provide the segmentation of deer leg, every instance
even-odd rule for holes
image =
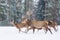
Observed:
[[[26,33],[33,28],[31,27],[32,28],[27,27],[27,29],[25,33]]]
[[[30,27],[32,28],[27,28],[27,32],[32,29],[33,29],[33,34],[35,31],[35,27]]]
[[[57,30],[54,26],[53,28],[57,33]]]
[[[47,27],[47,32],[49,30],[52,35],[51,29]]]
[[[19,27],[19,34],[21,30]]]
[[[33,34],[35,32],[35,28],[32,24],[31,28],[33,29]]]
[[[52,33],[50,29],[49,27],[48,29],[52,35]]]
[[[52,35],[51,29],[50,31],[50,28],[46,27],[46,32],[44,33],[47,33],[48,29]]]
[[[46,26],[45,30],[47,31],[45,32],[46,34],[48,30]]]
[[[27,30],[25,30],[25,34],[26,33],[29,31],[29,27],[27,25]]]
[[[35,27],[33,27],[33,34],[35,31]]]

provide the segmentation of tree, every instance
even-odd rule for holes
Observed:
[[[25,16],[27,16],[27,18],[29,18],[30,19],[31,18],[31,15],[30,15],[33,12],[33,0],[25,0],[25,4],[24,4],[25,6],[24,7],[25,8],[24,11],[25,11]],[[27,15],[28,13],[29,15]],[[31,12],[31,13],[30,12]]]
[[[44,16],[42,15],[44,15],[45,5],[45,1],[43,0],[39,0],[37,5],[36,12],[36,19],[39,20],[44,20]]]

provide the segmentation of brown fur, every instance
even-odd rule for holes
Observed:
[[[28,30],[28,24],[26,23],[15,23],[13,20],[12,23],[16,26],[17,30],[18,28],[20,33],[21,29],[21,28],[26,27]]]
[[[13,23],[19,30],[20,33],[21,29],[21,28],[26,27],[28,32],[30,29],[34,29],[33,30],[33,34],[35,31],[35,29],[41,30],[42,29],[46,30],[46,33],[49,29],[50,33],[52,33],[50,29],[49,27],[48,29],[48,24],[49,26],[54,28],[54,30],[56,30],[55,27],[56,23],[52,21],[42,21],[30,20],[25,18],[21,23],[17,23],[13,22]],[[30,25],[30,28],[29,27]]]
[[[27,30],[33,29],[33,33],[35,30],[36,29],[41,30],[42,29],[46,30],[46,33],[49,29],[50,33],[52,33],[50,29],[48,27],[48,22],[46,21],[41,21],[31,20],[31,28],[30,28]]]
[[[56,32],[58,27],[56,22],[54,21],[50,21],[49,27],[52,27]]]

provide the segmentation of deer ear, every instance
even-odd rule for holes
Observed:
[[[14,24],[14,20],[10,20],[10,24]]]
[[[14,22],[14,20],[10,20],[10,22]]]

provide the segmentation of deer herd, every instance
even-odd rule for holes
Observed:
[[[32,29],[34,34],[35,30],[35,29],[40,30],[42,29],[46,31],[45,32],[46,34],[48,30],[52,35],[51,27],[52,29],[53,27],[54,31],[57,31],[58,27],[56,22],[51,20],[38,21],[36,20],[30,20],[26,18],[25,18],[19,23],[15,23],[13,19],[12,21],[10,22],[14,24],[15,27],[16,25],[16,27],[19,31],[20,32],[22,27],[23,29],[24,27],[28,30],[25,31],[27,32]]]

